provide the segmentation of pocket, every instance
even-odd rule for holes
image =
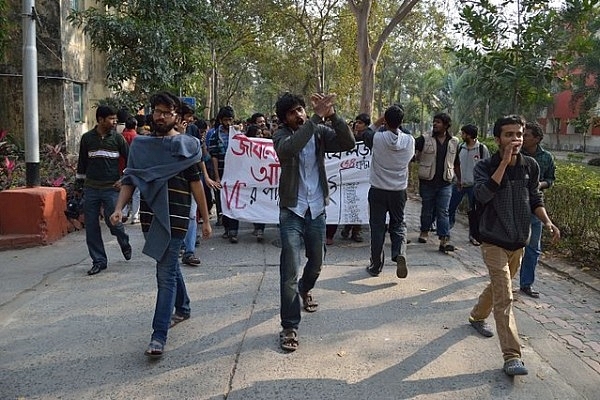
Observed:
[[[432,177],[432,169],[433,165],[431,162],[427,163],[420,162],[419,164],[418,173],[418,177],[421,179],[430,180]]]

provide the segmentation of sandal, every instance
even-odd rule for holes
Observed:
[[[482,244],[473,237],[471,235],[469,238],[470,243],[474,246],[479,246]]]
[[[285,351],[292,352],[297,349],[299,344],[298,339],[298,335],[296,329],[292,328],[286,328],[281,331],[279,340],[281,349]]]
[[[311,293],[309,292],[301,292],[300,295],[302,299],[303,305],[303,307],[306,312],[312,313],[317,311],[318,305],[314,300]]]
[[[190,318],[190,315],[182,315],[175,313],[171,316],[171,322],[169,328],[171,328],[180,323]]]
[[[152,340],[149,344],[147,350],[145,351],[145,355],[151,358],[157,359],[158,358],[162,357],[164,349],[164,345],[158,341],[156,340]]]

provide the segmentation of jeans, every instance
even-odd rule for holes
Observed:
[[[526,246],[520,270],[520,287],[523,288],[532,286],[535,278],[535,271],[541,252],[542,221],[533,214],[531,216],[531,234],[529,242]]]
[[[451,199],[449,205],[448,211],[449,217],[449,226],[451,230],[455,223],[456,212],[464,196],[467,195],[469,206],[469,211],[473,210],[475,201],[474,197],[473,186],[465,187],[459,189],[457,185],[453,184],[452,187],[452,192]],[[471,227],[469,227],[469,234],[471,235],[472,231]]]
[[[119,194],[114,188],[98,189],[84,187],[84,213],[85,221],[86,241],[90,257],[92,258],[93,265],[98,265],[107,266],[107,257],[104,246],[99,219],[101,210],[103,208],[104,221],[109,228],[112,235],[116,237],[121,250],[129,245],[129,236],[125,233],[124,225],[120,222],[113,226],[110,221],[110,215],[114,212],[114,208]]]
[[[510,251],[488,243],[482,243],[481,248],[483,259],[489,271],[490,282],[479,297],[478,302],[471,311],[471,317],[476,320],[484,320],[493,312],[501,348],[505,361],[515,358],[521,358],[521,352],[519,338],[513,311],[512,279],[515,275],[520,265],[523,254],[523,248],[514,251]]]
[[[386,231],[386,214],[389,213],[389,230],[391,242],[391,258],[395,261],[398,255],[406,256],[406,235],[407,231],[406,224],[404,220],[404,213],[407,197],[406,190],[396,191],[388,191],[371,187],[368,194],[369,210],[369,222],[371,233],[371,260],[373,267],[380,270],[383,262],[382,257]]]
[[[297,329],[301,319],[301,312],[299,292],[305,293],[312,290],[320,274],[323,261],[326,217],[324,212],[313,220],[308,210],[304,219],[286,208],[281,208],[279,217],[281,244],[280,267],[281,325],[284,329],[291,328]],[[300,258],[304,254],[307,259],[300,281],[298,277],[300,268]]]
[[[196,217],[197,209],[197,204],[195,200],[192,195],[190,207],[188,229],[186,235],[184,239],[184,255],[187,256],[195,254],[195,248],[197,233],[197,226],[198,226]]]
[[[449,237],[449,216],[448,212],[452,191],[452,185],[448,183],[441,186],[430,183],[426,181],[420,180],[419,190],[422,201],[420,220],[421,225],[420,232],[426,232],[430,230],[433,218],[435,216],[437,236],[440,237]]]
[[[152,340],[156,340],[165,345],[167,340],[167,334],[170,324],[173,308],[177,314],[184,316],[190,316],[190,302],[183,277],[181,273],[178,256],[182,243],[182,238],[171,238],[169,244],[162,257],[156,264],[156,274],[158,290],[155,311],[152,326],[153,329]]]

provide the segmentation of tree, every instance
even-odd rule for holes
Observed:
[[[391,18],[380,33],[375,38],[373,46],[371,46],[370,25],[370,19],[373,0],[348,0],[348,4],[355,16],[357,24],[357,48],[359,63],[361,71],[361,92],[360,111],[371,114],[373,108],[376,66],[384,45],[386,41],[395,28],[405,19],[419,0],[403,0],[402,4],[391,14]]]
[[[163,0],[130,0],[126,2],[115,0],[100,0],[101,9],[92,7],[82,11],[73,10],[67,19],[74,25],[83,29],[90,39],[92,47],[105,53],[107,57],[107,78],[109,87],[118,92],[129,91],[139,99],[144,99],[149,94],[160,89],[170,89],[177,92],[205,65],[209,62],[208,43],[210,39],[219,36],[227,36],[229,32],[213,23],[217,17],[212,8],[205,3],[192,0],[181,0],[174,2]]]

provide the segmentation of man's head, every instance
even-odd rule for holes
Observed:
[[[475,125],[471,124],[468,124],[461,127],[461,135],[464,141],[468,141],[476,139],[478,136],[478,129]]]
[[[534,122],[527,122],[525,126],[523,137],[523,146],[527,152],[528,148],[530,151],[536,148],[538,144],[542,141],[544,134],[542,127],[538,123]]]
[[[137,119],[133,117],[129,117],[125,122],[125,128],[130,130],[131,129],[136,129],[137,125]]]
[[[221,107],[218,113],[216,118],[220,125],[222,125],[225,130],[228,130],[231,125],[233,125],[235,114],[233,108],[230,106],[223,106],[225,107]]]
[[[404,113],[402,109],[396,105],[393,105],[386,110],[384,114],[384,118],[387,126],[389,130],[394,130],[398,129],[401,124],[402,124]]]
[[[451,117],[446,113],[441,112],[434,115],[433,120],[433,127],[432,131],[434,136],[441,135],[445,134],[451,126]]]
[[[188,123],[188,124],[193,122],[195,111],[195,109],[190,105],[188,103],[182,102],[181,104],[180,113],[182,120]]]
[[[117,111],[117,123],[120,124],[125,124],[125,123],[130,116],[130,114],[127,108],[123,107]]]
[[[305,103],[302,97],[300,96],[289,93],[284,93],[277,101],[275,107],[277,116],[279,121],[285,124],[293,130],[295,131],[300,126],[304,124],[307,118],[305,108]]]
[[[181,107],[181,103],[178,97],[166,91],[155,94],[151,97],[150,102],[152,109],[153,126],[155,133],[159,136],[164,136],[174,128],[179,120],[179,112]]]
[[[256,125],[261,129],[265,128],[266,126],[266,119],[263,113],[255,113],[251,116],[250,121],[250,123]]]
[[[507,146],[513,146],[513,154],[517,154],[520,150],[523,144],[523,133],[525,125],[526,124],[524,118],[518,115],[509,115],[497,119],[494,125],[493,132],[495,140],[498,145],[501,154]]]
[[[96,113],[97,129],[102,132],[107,132],[111,130],[116,126],[117,122],[116,110],[112,107],[107,105],[101,105],[97,107]]]
[[[371,120],[369,115],[365,113],[360,113],[362,114],[357,115],[355,119],[354,128],[355,131],[360,133],[361,132],[365,131],[371,123]]]

